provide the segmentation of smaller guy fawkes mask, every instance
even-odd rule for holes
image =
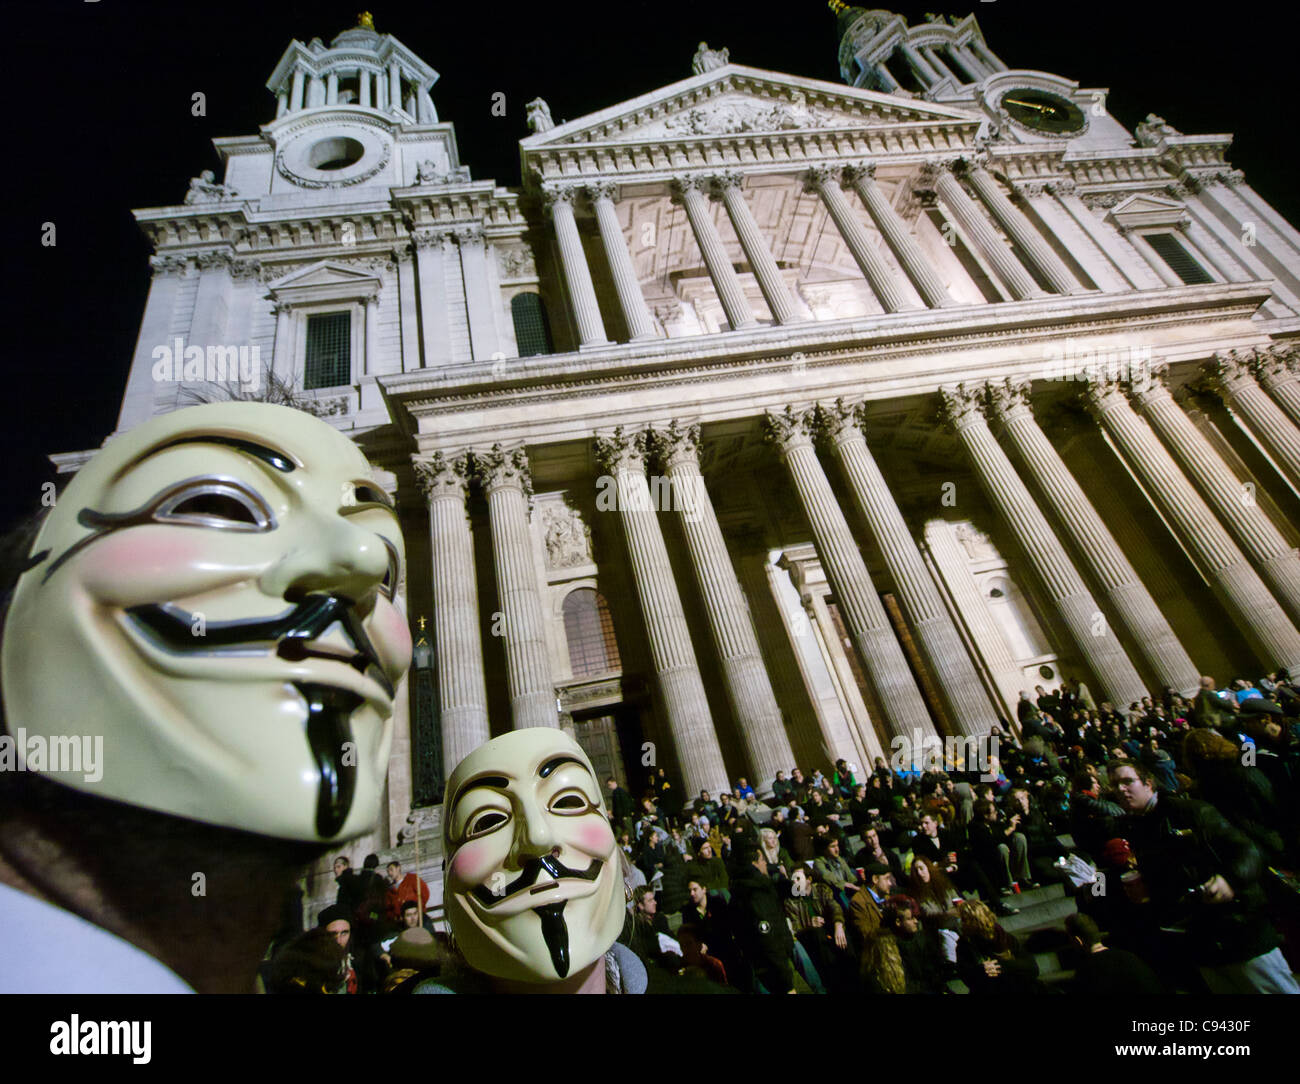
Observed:
[[[388,759],[394,693],[411,659],[411,639],[396,597],[404,546],[391,500],[373,481],[361,450],[331,426],[301,411],[255,402],[196,406],[157,417],[109,442],[76,474],[43,525],[6,617],[2,678],[8,729],[54,742],[61,735],[97,735],[103,738],[102,779],[52,763],[38,768],[60,783],[99,796],[211,824],[294,840],[350,838],[375,828]]]
[[[605,955],[623,927],[624,891],[618,845],[603,807],[601,787],[586,755],[574,740],[558,729],[530,728],[511,732],[486,743],[463,759],[448,779],[443,819],[444,850],[447,857],[445,907],[458,945],[470,965],[489,975],[530,983],[549,983],[573,975]]]

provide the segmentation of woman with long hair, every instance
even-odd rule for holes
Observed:
[[[960,906],[960,936],[957,947],[957,964],[959,975],[973,994],[1022,994],[1036,992],[1041,986],[1037,978],[1038,966],[1034,956],[1026,951],[1019,941],[999,924],[991,909],[980,900],[967,900]]]

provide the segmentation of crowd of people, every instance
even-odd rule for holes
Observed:
[[[743,992],[788,993],[800,986],[819,992],[947,993],[961,982],[973,993],[1021,993],[1051,988],[1087,992],[1300,992],[1292,973],[1300,964],[1300,892],[1292,872],[1300,853],[1300,686],[1284,672],[1220,688],[1207,676],[1190,702],[1172,690],[1121,707],[1094,702],[1086,686],[1068,679],[1057,689],[1022,693],[1017,709],[1018,736],[994,732],[978,763],[890,765],[880,758],[863,777],[842,759],[827,772],[779,771],[764,802],[743,777],[730,793],[680,800],[661,767],[636,798],[610,778],[608,809],[628,861],[629,917],[622,939],[650,965]],[[1078,911],[1022,939],[1002,927],[1022,893],[1058,881],[1075,900]],[[1045,986],[1034,957],[1057,952],[1071,981]]]

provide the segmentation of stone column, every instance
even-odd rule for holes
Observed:
[[[461,759],[490,738],[481,641],[479,633],[479,610],[472,535],[467,509],[469,465],[467,455],[449,458],[437,452],[430,457],[412,459],[418,481],[429,503],[432,559],[432,589],[439,712],[445,772],[448,776]]]
[[[1232,351],[1215,354],[1212,366],[1212,374],[1219,388],[1230,401],[1246,418],[1283,474],[1293,486],[1300,488],[1300,431],[1256,381],[1251,368],[1256,356],[1251,352]]]
[[[323,82],[317,74],[309,74],[307,83],[306,98],[306,104],[308,108],[316,108],[325,104],[325,88]]]
[[[861,425],[861,407],[839,399],[833,406],[821,408],[822,420],[855,499],[886,562],[899,597],[911,621],[912,627],[950,706],[953,721],[961,734],[984,735],[1000,721],[941,599],[910,530],[866,442]]]
[[[446,282],[452,240],[447,232],[421,229],[413,235],[418,271],[420,304],[417,322],[413,303],[411,324],[408,329],[405,308],[402,314],[402,327],[404,352],[408,333],[414,338],[418,327],[423,346],[423,366],[430,367],[445,365],[452,360]],[[401,271],[410,265],[399,265],[399,289]]]
[[[817,551],[886,717],[888,733],[912,740],[915,729],[928,736],[937,733],[847,523],[812,445],[816,422],[814,409],[797,414],[789,407],[781,414],[768,413],[765,418],[766,436],[776,445],[792,477],[802,505],[813,530]]]
[[[971,38],[969,45],[973,53],[994,72],[1006,71],[1007,67],[987,46],[981,39]]]
[[[955,85],[961,85],[962,81],[947,65],[931,45],[921,46],[920,51],[930,65],[941,77],[951,79]]]
[[[676,195],[684,207],[694,235],[714,286],[732,329],[757,327],[757,322],[710,214],[706,192],[709,180],[697,174],[675,179]]]
[[[746,747],[752,778],[766,789],[778,770],[787,770],[795,760],[759,646],[748,601],[742,591],[700,470],[698,453],[699,425],[681,427],[675,422],[667,429],[652,433],[652,442],[668,474],[673,506],[686,539],[698,585],[703,595],[729,701]]]
[[[530,478],[527,458],[522,448],[504,450],[499,443],[486,452],[474,454],[474,466],[487,498],[499,601],[502,607],[504,649],[513,728],[559,727],[556,694],[545,641],[543,610],[533,557],[529,521]]]
[[[1088,401],[1125,457],[1146,482],[1146,487],[1200,565],[1200,570],[1215,587],[1240,628],[1259,650],[1261,663],[1291,667],[1300,665],[1300,635],[1239,549],[1154,434],[1132,408],[1117,381],[1091,381],[1088,386]]]
[[[585,347],[609,345],[600,314],[594,287],[574,215],[573,204],[576,188],[570,185],[544,187],[543,196],[552,218],[565,280],[579,332],[580,345]]]
[[[738,238],[776,322],[782,324],[798,322],[802,319],[769,246],[741,190],[743,175],[729,172],[717,175],[714,180]]]
[[[376,108],[382,111],[386,110],[388,106],[388,80],[385,72],[381,70],[380,72],[375,73],[374,99]]]
[[[593,204],[602,241],[611,270],[620,305],[632,342],[657,338],[656,326],[648,308],[637,277],[630,252],[619,221],[614,198],[618,187],[613,182],[601,182],[587,187],[587,193]]]
[[[930,307],[949,307],[956,304],[949,294],[933,264],[924,253],[906,224],[900,217],[874,179],[875,164],[862,164],[845,168],[844,177],[854,188],[873,221],[921,296]]]
[[[1200,674],[1137,573],[1034,418],[1029,401],[1029,384],[1009,381],[990,387],[990,404],[1021,459],[1055,515],[1056,521],[1074,542],[1114,610],[1162,683],[1187,696],[1197,691]]]
[[[931,164],[922,171],[923,180],[932,178],[936,192],[948,212],[971,240],[1017,300],[1044,296],[1043,292],[998,234],[979,206],[966,193],[954,175],[950,163]]]
[[[371,73],[363,69],[358,69],[357,75],[358,81],[358,104],[362,107],[369,108],[372,102],[371,85]]]
[[[899,51],[903,53],[905,59],[922,80],[932,86],[942,80],[943,76],[917,49],[908,42],[904,41],[899,43]]]
[[[334,72],[329,72],[326,76],[326,105],[336,105],[338,98],[338,75]]]
[[[1072,273],[1043,236],[1014,204],[987,170],[975,162],[967,162],[966,174],[981,200],[1057,294],[1066,294],[1086,292]]]
[[[804,190],[817,192],[821,197],[833,222],[885,311],[894,312],[912,308],[893,272],[879,252],[872,238],[853,211],[833,171],[825,166],[809,170]]]
[[[984,73],[977,61],[970,55],[962,45],[949,45],[949,54],[966,75],[965,79],[959,82],[980,82],[984,77]]]
[[[474,223],[457,228],[454,235],[459,252],[472,359],[478,361],[491,360],[500,349],[496,320],[496,313],[501,304],[499,290],[489,277],[489,265],[485,235],[481,225]]]
[[[1107,700],[1125,704],[1146,694],[1146,687],[1050,525],[991,433],[981,406],[982,391],[960,385],[939,390],[946,414],[971,459],[983,487],[1021,545],[1047,593],[1057,607],[1067,631],[1098,680]]]
[[[1175,400],[1166,385],[1163,371],[1139,373],[1130,381],[1134,397],[1149,421],[1173,451],[1184,470],[1235,537],[1246,555],[1257,567],[1293,620],[1300,620],[1300,554],[1288,543],[1246,486],[1237,477]]]
[[[682,772],[686,795],[696,795],[703,789],[715,794],[730,785],[678,591],[645,476],[645,435],[627,435],[619,427],[608,437],[597,438],[596,451],[601,467],[615,479],[614,497],[625,536],[663,708]]]
[[[305,88],[305,74],[301,67],[293,69],[290,98],[290,111],[297,111],[303,109]]]
[[[1300,364],[1300,353],[1295,346],[1276,346],[1268,351],[1257,351],[1252,367],[1258,381],[1271,395],[1295,424],[1300,427]]]
[[[376,296],[366,297],[364,304],[365,317],[364,321],[365,337],[364,349],[365,353],[365,362],[364,373],[372,375],[378,371],[379,355],[378,300]]]
[[[401,85],[401,75],[399,66],[395,60],[388,65],[388,101],[391,109],[398,110],[402,108]]]
[[[293,373],[295,361],[294,346],[294,320],[292,307],[287,302],[277,301],[274,306],[276,321],[275,339],[273,345],[273,371],[282,379],[289,379]]]
[[[277,103],[276,118],[277,120],[288,112],[289,108],[288,99],[288,91],[281,89],[277,94]]]

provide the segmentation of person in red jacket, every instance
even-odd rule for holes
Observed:
[[[407,873],[403,877],[401,863],[393,861],[386,866],[390,886],[387,893],[386,904],[387,917],[394,923],[400,925],[402,918],[402,908],[408,900],[417,902],[423,911],[427,910],[430,893],[428,885],[414,872]]]

